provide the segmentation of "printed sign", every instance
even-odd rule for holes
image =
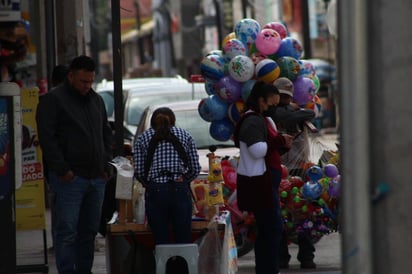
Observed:
[[[45,218],[45,185],[43,171],[42,155],[38,140],[37,127],[35,116],[39,98],[39,92],[37,87],[33,88],[23,88],[21,92],[22,131],[21,153],[22,155],[22,187],[16,191],[16,230],[31,230],[44,229],[46,225]]]

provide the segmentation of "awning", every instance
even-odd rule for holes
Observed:
[[[150,20],[142,25],[140,31],[139,31],[136,29],[132,30],[125,34],[121,36],[121,44],[134,41],[139,37],[141,37],[150,34],[153,30],[155,25],[153,20]]]

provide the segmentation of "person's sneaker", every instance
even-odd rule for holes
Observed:
[[[302,269],[315,269],[316,267],[316,262],[315,264],[312,260],[310,261],[305,261],[301,262],[300,267]]]

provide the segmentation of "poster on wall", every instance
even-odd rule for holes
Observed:
[[[0,3],[0,22],[4,22],[7,21],[9,22],[14,21],[18,21],[21,19],[20,4],[20,0],[1,0]]]
[[[22,127],[22,186],[16,192],[16,230],[36,230],[45,229],[46,224],[45,217],[45,185],[43,173],[42,153],[39,145],[35,115],[39,97],[39,92],[37,87],[32,88],[23,88],[21,92]]]

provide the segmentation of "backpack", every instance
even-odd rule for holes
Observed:
[[[153,161],[153,157],[156,149],[160,141],[163,141],[153,137],[152,138],[149,143],[148,152],[145,163],[144,164],[144,176],[146,180],[145,179],[144,185],[148,184],[147,183],[147,179],[149,171]],[[183,146],[180,142],[176,135],[175,135],[171,132],[170,131],[170,135],[166,136],[168,137],[162,140],[164,140],[171,143],[174,147],[175,150],[177,151],[180,158],[183,162],[185,167],[188,167],[189,160],[185,150]]]

